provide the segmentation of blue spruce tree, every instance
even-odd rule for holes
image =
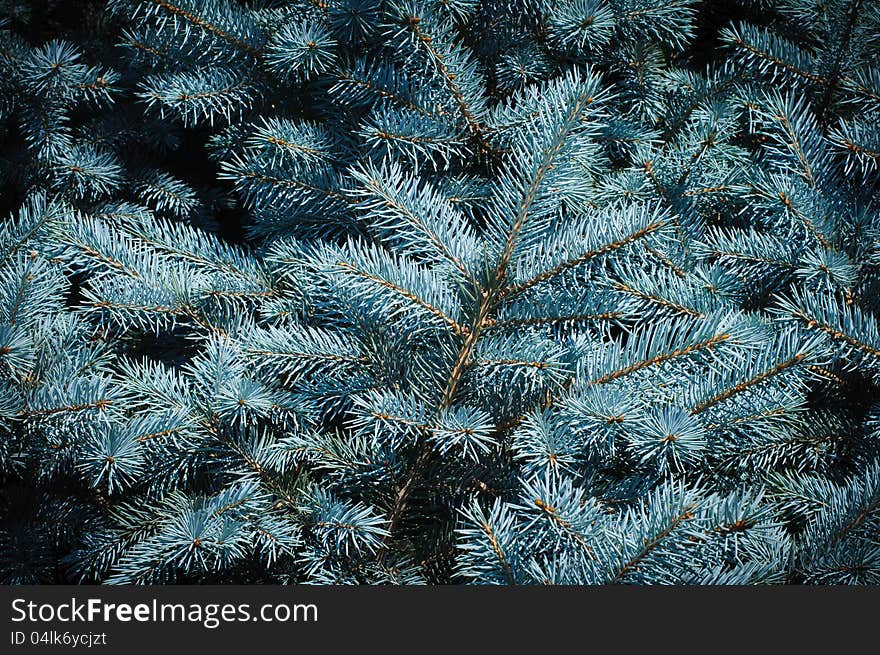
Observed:
[[[0,147],[6,217],[0,226],[0,576],[4,583],[97,582],[113,583],[880,584],[880,17],[880,4],[863,0],[746,0],[726,6],[686,0],[97,0],[81,3],[1,1],[0,22]]]

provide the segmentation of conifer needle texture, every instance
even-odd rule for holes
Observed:
[[[880,3],[863,0],[748,0],[720,3],[679,0],[95,0],[79,3],[2,1],[0,24],[0,133],[4,215],[0,229],[0,579],[5,583],[103,582],[107,583],[880,584]]]

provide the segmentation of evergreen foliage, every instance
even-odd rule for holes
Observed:
[[[0,227],[0,578],[4,583],[107,582],[630,584],[880,584],[880,3],[860,0],[333,0],[99,0],[80,3],[2,0],[0,14],[0,124],[5,217]]]

